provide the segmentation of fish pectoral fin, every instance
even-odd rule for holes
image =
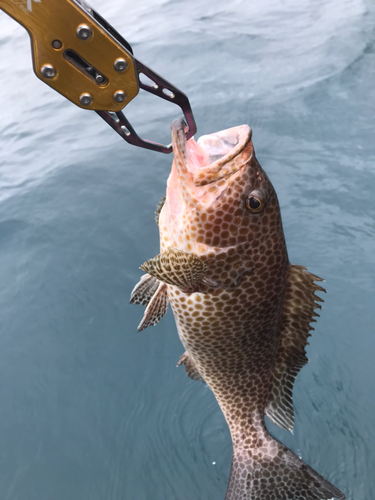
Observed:
[[[144,263],[140,268],[144,271],[165,283],[176,286],[185,291],[197,291],[206,273],[207,266],[203,260],[193,254],[182,251],[175,248],[169,248],[164,252]]]
[[[141,322],[138,326],[137,331],[139,332],[143,330],[149,326],[153,326],[157,324],[166,313],[168,308],[169,300],[168,301],[167,286],[163,283],[159,282],[159,286],[148,304]]]
[[[146,305],[148,304],[158,288],[160,283],[160,281],[154,277],[148,274],[144,274],[140,279],[140,280],[131,292],[130,303],[137,304]]]
[[[313,317],[318,315],[314,309],[322,307],[317,303],[323,300],[314,293],[326,290],[313,282],[324,280],[310,273],[302,266],[291,265],[282,320],[279,352],[275,367],[273,371],[269,399],[265,411],[269,419],[276,425],[286,430],[292,430],[294,422],[293,400],[292,396],[294,381],[302,367],[308,362],[305,352],[305,347],[312,328],[310,323],[315,321]]]
[[[205,383],[205,381],[200,373],[191,357],[187,351],[185,351],[185,352],[180,358],[179,362],[177,363],[177,367],[181,365],[182,364],[184,364],[186,373],[191,379],[199,381]]]

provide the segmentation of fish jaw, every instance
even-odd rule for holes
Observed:
[[[254,153],[252,141],[252,129],[247,125],[242,125],[212,134],[200,137],[197,144],[208,156],[208,164],[205,165],[201,164],[200,168],[194,172],[194,184],[197,186],[203,186],[217,182],[234,174],[247,164],[251,163]],[[193,145],[189,140],[188,146]]]
[[[166,201],[160,216],[159,223],[162,251],[171,246],[203,256],[219,249],[227,249],[247,245],[260,244],[264,232],[275,231],[275,225],[282,236],[281,218],[276,194],[270,181],[256,159],[252,141],[252,131],[246,124],[202,137],[196,142],[193,138],[186,142],[184,123],[181,119],[172,123],[172,140],[174,155],[171,173],[168,180]],[[245,206],[245,198],[253,188],[260,188],[266,191],[269,199],[268,206],[262,214],[249,214]],[[266,221],[272,211],[273,229]]]
[[[160,216],[160,223],[161,233],[169,232],[168,238],[172,244],[183,250],[191,251],[193,246],[184,244],[189,237],[189,226],[195,214],[205,212],[210,209],[215,210],[218,205],[218,201],[228,189],[236,174],[248,164],[255,160],[251,139],[252,131],[247,125],[236,127],[214,134],[203,136],[196,142],[193,138],[186,142],[186,126],[183,120],[175,120],[172,124],[172,141],[174,156],[171,173],[168,179],[166,201]],[[196,243],[195,250],[198,254],[202,253],[202,241]]]
[[[175,188],[177,180],[183,198],[196,200],[202,198],[206,191],[198,188],[214,183],[228,177],[236,172],[253,158],[253,146],[251,141],[252,131],[248,124],[235,127],[213,134],[202,136],[196,143],[193,137],[186,142],[186,126],[183,120],[175,120],[172,124],[172,143],[174,154],[174,160],[172,168],[172,176],[175,182],[171,182],[171,188]],[[188,191],[191,196],[186,196]]]

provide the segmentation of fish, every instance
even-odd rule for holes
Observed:
[[[171,127],[174,158],[167,184],[166,195],[159,205],[156,215],[160,236],[160,254],[150,259],[140,267],[145,273],[132,291],[130,302],[146,305],[146,309],[138,330],[142,330],[159,322],[171,304],[179,336],[185,350],[178,363],[185,366],[187,375],[195,380],[204,382],[212,390],[228,424],[233,444],[233,454],[228,486],[225,500],[312,500],[345,499],[344,494],[303,461],[283,444],[272,437],[265,424],[265,414],[276,426],[291,431],[294,423],[293,387],[296,376],[307,361],[305,346],[322,301],[318,293],[326,291],[319,283],[322,279],[308,272],[307,268],[289,262],[277,195],[270,180],[256,159],[250,126],[242,125],[187,141],[184,120],[175,120]]]

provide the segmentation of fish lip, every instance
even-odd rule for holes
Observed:
[[[183,118],[174,119],[171,125],[172,135],[173,138],[173,133],[177,133],[182,130],[185,135],[188,130],[188,127],[184,119]],[[186,136],[184,136],[185,140],[186,143]]]
[[[215,135],[219,137],[236,136],[237,141],[229,152],[207,166],[203,166],[196,171],[194,177],[194,184],[198,186],[202,186],[221,180],[219,179],[227,178],[237,172],[251,160],[254,154],[252,139],[252,129],[247,125],[242,125],[230,128],[211,135]],[[203,149],[205,140],[211,136],[202,136],[198,141],[198,145]]]
[[[229,136],[237,139],[230,151],[217,160],[207,165],[201,166],[192,174],[193,178],[193,184],[197,186],[202,186],[215,182],[236,172],[248,162],[253,155],[252,134],[251,128],[247,125],[239,125],[219,132],[201,137],[197,142],[201,149],[206,152],[205,147],[209,146],[204,144],[208,137],[216,135],[224,137]],[[172,122],[171,128],[172,132],[172,141],[174,156],[180,168],[182,168],[185,174],[189,171],[189,145],[186,139],[186,131],[189,129],[183,119],[177,119]],[[247,154],[242,154],[247,147],[248,151]]]
[[[173,153],[176,161],[180,160],[180,164],[184,165],[187,170],[187,150],[186,146],[187,142],[186,138],[186,134],[188,127],[184,119],[180,118],[174,120],[171,125]]]

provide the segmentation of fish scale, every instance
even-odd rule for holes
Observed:
[[[321,280],[302,267],[289,264],[277,195],[270,181],[255,157],[250,128],[245,125],[202,137],[196,144],[193,139],[186,141],[183,121],[176,121],[171,125],[174,160],[168,181],[166,198],[158,218],[161,254],[140,266],[150,277],[165,284],[163,292],[171,304],[180,338],[186,351],[180,360],[191,378],[205,381],[213,392],[229,426],[233,444],[233,458],[226,500],[327,500],[332,498],[345,499],[344,495],[282,444],[271,437],[265,425],[264,414],[282,428],[291,430],[294,421],[292,395],[294,379],[306,361],[305,348],[320,298],[314,292],[325,290],[314,282]],[[143,321],[147,322],[148,306]],[[138,302],[144,302],[143,297],[137,297]]]

